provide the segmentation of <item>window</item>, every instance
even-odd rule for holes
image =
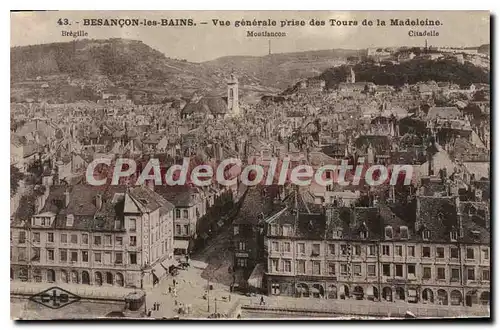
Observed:
[[[82,244],[88,244],[88,234],[82,234]]]
[[[284,252],[291,252],[291,246],[290,242],[284,242],[283,247],[284,245]]]
[[[272,283],[272,287],[271,285],[272,290],[272,294],[275,295],[279,295],[280,293],[280,288],[278,283]]]
[[[423,247],[422,248],[422,257],[429,258],[431,257],[431,250],[429,246],[425,246]]]
[[[136,231],[136,220],[134,219],[129,219],[129,231],[134,232]]]
[[[101,236],[94,236],[94,245],[100,246],[101,244]]]
[[[343,255],[347,255],[348,253],[348,249],[347,245],[343,244],[340,246],[341,250],[341,254]]]
[[[131,264],[135,265],[136,263],[137,265],[137,255],[134,251],[133,253],[129,253],[130,263]]]
[[[450,233],[450,237],[451,241],[457,241],[458,237],[458,235],[457,231],[453,231]]]
[[[279,266],[278,259],[271,259],[271,263],[272,269],[273,271],[278,272],[279,270]]]
[[[489,268],[483,268],[482,271],[482,280],[485,281],[490,281],[490,272]]]
[[[284,266],[284,272],[291,272],[291,260],[283,260]]]
[[[375,252],[376,250],[376,246],[374,245],[369,245],[368,248],[368,255],[373,256],[377,255],[376,254]]]
[[[35,261],[39,262],[40,260],[40,248],[35,247],[33,248],[32,249],[32,259],[30,260]]]
[[[136,246],[137,242],[136,240],[136,236],[130,236],[130,246]]]
[[[94,259],[96,263],[101,263],[102,261],[101,257],[101,253],[96,252],[95,254],[94,252]]]
[[[436,258],[440,258],[440,259],[444,258],[444,247],[437,247],[436,250]]]
[[[300,274],[305,274],[305,261],[303,260],[298,260],[297,263],[297,273]]]
[[[400,229],[400,235],[401,239],[408,239],[409,237],[408,231],[408,227],[404,226],[401,226]]]
[[[239,244],[238,249],[241,251],[245,251],[246,249],[246,242],[240,241]]]
[[[358,256],[361,255],[361,246],[357,245],[354,245],[354,255]]]
[[[367,267],[367,275],[371,277],[377,276],[376,275],[376,266],[373,264],[368,264]]]
[[[319,261],[314,261],[312,262],[313,268],[313,275],[320,275],[321,273],[321,262]]]
[[[233,230],[234,228],[234,235],[238,235],[239,233],[239,226],[234,226]]]
[[[247,267],[247,259],[245,258],[237,258],[237,266],[240,267],[244,268]]]
[[[63,262],[67,262],[67,251],[65,250],[59,250],[60,254],[60,261]]]
[[[341,275],[348,275],[348,268],[347,264],[342,264],[341,263],[340,268]]]
[[[450,250],[450,257],[453,259],[458,259],[459,257],[459,249],[456,247],[451,247]]]
[[[425,229],[422,233],[423,237],[423,240],[429,240],[430,238],[430,231],[426,229],[426,231]]]
[[[368,232],[364,230],[361,230],[360,233],[360,238],[364,239],[368,238]]]
[[[446,278],[445,272],[445,268],[443,267],[438,267],[437,270],[437,279],[440,280],[445,280]]]
[[[335,244],[330,244],[328,245],[329,249],[329,254],[334,255],[335,255]]]
[[[176,235],[182,235],[181,225],[177,224],[175,226],[175,231]],[[235,228],[237,228],[236,226]]]
[[[431,277],[431,267],[423,267],[423,279],[430,279]]]
[[[399,277],[403,277],[403,265],[399,264],[396,264],[395,267],[395,276]]]
[[[391,226],[387,226],[386,228],[385,226],[385,235],[386,239],[392,239],[393,237],[393,228]]]
[[[353,267],[354,276],[361,276],[361,264],[354,264]]]
[[[409,277],[415,277],[416,275],[416,268],[414,264],[408,264],[407,267],[407,273]]]
[[[458,268],[451,268],[451,281],[454,282],[458,282],[460,278],[460,269]]]
[[[104,255],[104,264],[107,264],[108,265],[112,263],[111,260],[111,252],[105,252]]]
[[[301,254],[305,254],[305,243],[298,243],[297,245],[298,253]]]
[[[54,233],[47,233],[47,241],[51,243],[55,242],[54,241]]]
[[[283,236],[289,236],[291,232],[291,226],[287,225],[284,225],[283,228]]]
[[[71,251],[71,262],[77,262],[78,260],[78,252],[76,251]]]
[[[388,245],[383,245],[382,248],[382,252],[384,253],[381,253],[385,256],[390,256],[390,246]]]
[[[175,219],[179,219],[181,217],[181,213],[180,209],[176,209],[175,212]]]
[[[112,244],[112,236],[110,235],[105,235],[105,245],[107,246],[111,246]]]
[[[334,271],[336,270],[335,263],[329,263],[328,266],[328,275],[335,275],[336,272]]]
[[[71,244],[77,244],[78,242],[78,236],[75,234],[71,234],[70,239]]]
[[[61,234],[60,237],[60,242],[63,243],[67,243],[67,234]]]
[[[18,241],[20,244],[24,244],[26,240],[26,232],[24,231],[20,231],[19,233],[19,237]]]
[[[187,219],[188,217],[189,219],[189,215],[188,210],[183,210],[183,218]]]
[[[312,247],[312,255],[315,256],[319,256],[320,254],[320,244],[313,244]]]
[[[82,262],[88,262],[88,251],[82,251]]]
[[[272,242],[272,249],[270,250],[275,251],[277,251],[278,253],[279,249],[279,242]]]
[[[467,248],[467,252],[466,255],[467,259],[472,259],[470,260],[474,259],[474,249],[472,248]]]
[[[398,245],[396,246],[395,247],[395,255],[398,256],[402,256],[403,252],[402,246]]]
[[[489,252],[488,248],[485,248],[481,249],[481,252],[482,260],[488,260],[489,258]]]
[[[25,261],[26,259],[26,248],[24,247],[18,247],[18,261]]]
[[[189,227],[190,229],[189,225],[184,225],[183,227],[184,231],[184,235],[189,235]]]
[[[50,261],[54,261],[54,250],[52,249],[48,249],[47,252],[47,259]]]
[[[383,275],[386,276],[391,276],[391,269],[390,264],[384,264],[382,265]]]
[[[122,264],[123,262],[123,256],[122,252],[116,252],[115,257],[115,263],[118,264]]]
[[[33,235],[33,242],[38,243],[40,243],[40,233],[38,232],[34,232]]]
[[[273,224],[271,226],[271,234],[272,236],[276,236],[278,234],[278,230],[277,225]]]
[[[116,245],[120,246],[123,245],[123,237],[117,236],[116,239]]]
[[[475,269],[473,268],[468,268],[467,271],[467,279],[470,280],[475,280]]]
[[[415,257],[415,246],[409,246],[407,248],[409,258],[410,257]]]

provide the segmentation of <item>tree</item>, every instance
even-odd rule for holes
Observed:
[[[10,195],[11,197],[15,195],[19,186],[19,181],[24,179],[24,174],[20,172],[18,168],[11,164],[10,169],[10,174],[11,184]]]

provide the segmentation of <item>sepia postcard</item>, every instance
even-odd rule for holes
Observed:
[[[484,11],[31,11],[11,12],[10,149],[10,307],[13,320],[122,319],[140,320],[379,319],[490,318],[491,267],[490,130],[490,12]]]

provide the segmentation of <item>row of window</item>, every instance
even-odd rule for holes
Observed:
[[[89,262],[89,251],[79,251],[63,249],[46,249],[46,261],[56,261],[56,253],[58,253],[58,261],[62,263],[71,262]],[[113,264],[124,264],[123,256],[124,252],[94,252],[94,263]],[[26,247],[17,247],[17,261],[27,261]],[[41,257],[41,249],[37,247],[32,247],[31,261],[35,262],[39,262]],[[133,252],[129,252],[129,264],[137,264],[137,253]],[[112,257],[114,254],[114,263]]]
[[[321,261],[311,261],[311,269],[306,268],[306,260],[296,260],[296,274],[303,274],[322,275],[321,265]],[[390,276],[404,278],[404,264],[382,264],[382,276]],[[292,260],[288,259],[283,259],[280,266],[280,259],[270,259],[270,270],[273,272],[279,272],[292,273]],[[353,263],[350,265],[346,263],[340,263],[340,275],[345,276],[353,275],[354,276],[363,276],[361,263]],[[490,281],[490,271],[488,267],[481,267],[480,274],[476,274],[476,269],[473,267],[467,267],[467,280],[477,280]],[[449,275],[451,281],[460,281],[460,267],[450,267]],[[447,280],[446,267],[436,267],[436,280]],[[337,263],[331,262],[327,264],[326,275],[337,276]],[[423,279],[432,279],[432,266],[421,266]],[[376,264],[366,264],[366,276],[371,277],[376,277]],[[416,277],[416,264],[408,264],[406,267],[406,273],[408,277]]]
[[[269,227],[269,231],[271,236],[293,236],[294,234],[293,230],[291,225],[283,225],[271,224]],[[399,226],[399,239],[409,239],[409,231],[407,226]],[[386,226],[384,231],[385,235],[385,239],[391,239],[395,238],[393,226]],[[427,229],[422,231],[422,240],[430,240],[431,232]],[[450,234],[450,240],[455,242],[458,238],[458,232],[453,230]],[[342,231],[341,230],[337,231],[332,231],[332,238],[342,238]],[[365,239],[369,238],[369,234],[367,230],[361,230],[359,233],[361,238]]]
[[[61,233],[59,243],[66,244],[68,243],[73,244],[82,244],[84,245],[89,244],[89,234],[71,234]],[[112,235],[94,235],[93,238],[94,238],[93,245],[99,246],[103,244],[102,239],[104,236],[104,246],[112,246]],[[41,243],[41,232],[32,232],[32,243]],[[26,241],[26,231],[19,231],[18,244],[24,244]],[[120,246],[124,243],[124,236],[115,236],[115,245]],[[50,243],[54,243],[54,233],[48,232],[46,235],[46,242]],[[129,236],[129,246],[137,246],[137,236]],[[12,234],[11,237],[12,240]]]
[[[185,225],[177,224],[175,226],[175,235],[180,236],[186,236],[190,235],[190,225],[188,224]]]
[[[65,283],[86,284],[90,285],[91,283],[90,275],[88,271],[82,271],[81,274],[77,271],[70,271],[60,270],[59,281],[56,277],[56,271],[49,269],[45,271],[46,281],[52,283],[58,281]],[[124,286],[124,278],[123,274],[119,273],[114,274],[110,272],[103,273],[95,271],[93,284],[101,286],[103,282],[110,285]],[[19,279],[22,281],[28,281],[29,277],[29,272],[27,268],[20,268],[16,276],[11,268],[11,279]],[[43,282],[43,274],[42,270],[38,268],[34,268],[32,272],[33,280],[36,282]]]
[[[355,244],[340,244],[338,251],[337,249],[337,245],[332,243],[327,245],[327,255],[350,255],[360,256],[365,251],[368,256],[376,256],[376,245],[369,245],[367,246]],[[291,242],[283,242],[271,241],[270,251],[279,252],[291,252]],[[422,246],[420,255],[424,258],[430,258],[434,257],[432,253],[434,249],[430,246]],[[311,255],[316,256],[321,256],[321,244],[315,244],[317,243],[311,245]],[[459,258],[459,247],[450,247],[448,258],[455,259]],[[445,258],[445,247],[435,247],[435,258],[441,259]],[[391,256],[391,245],[382,245],[381,256]],[[407,257],[416,257],[416,246],[406,246]],[[304,255],[306,254],[306,243],[297,243],[297,254]],[[475,248],[470,247],[466,249],[466,259],[475,259]],[[403,256],[403,245],[394,245],[394,256]],[[485,247],[481,249],[481,256],[482,260],[489,260],[489,248]]]
[[[175,219],[180,219],[181,217],[181,210],[182,212],[182,218],[187,219],[189,218],[189,213],[187,209],[182,209],[184,210],[178,209],[176,209],[175,212]]]

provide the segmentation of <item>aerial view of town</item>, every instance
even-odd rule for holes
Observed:
[[[135,319],[347,319],[490,317],[490,127],[490,43],[441,46],[434,35],[399,45],[350,48],[328,45],[322,50],[276,52],[276,38],[262,40],[263,56],[224,56],[197,62],[171,57],[135,37],[95,38],[89,37],[11,46],[10,171],[10,290],[11,318],[18,320],[126,318]]]

